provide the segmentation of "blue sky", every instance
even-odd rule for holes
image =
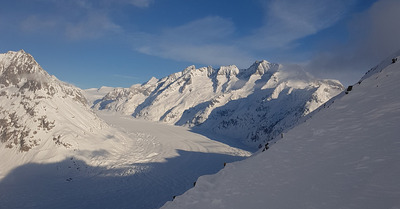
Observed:
[[[220,0],[52,0],[0,0],[0,53],[23,49],[34,56],[44,69],[62,80],[84,88],[107,86],[115,86],[128,87],[133,84],[142,83],[154,76],[160,78],[179,71],[193,64],[197,67],[235,64],[240,68],[248,68],[254,61],[263,59],[273,62],[288,64],[298,64],[316,77],[338,79],[346,85],[356,82],[367,70],[392,53],[400,49],[400,0],[305,0],[301,1],[289,0],[248,0],[244,1]]]

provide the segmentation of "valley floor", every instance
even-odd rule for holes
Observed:
[[[133,119],[127,116],[123,116],[107,113],[99,113],[100,117],[116,128],[129,135],[132,140],[132,144],[127,143],[125,152],[118,154],[113,154],[102,160],[110,162],[96,163],[100,166],[93,166],[93,162],[89,162],[71,152],[71,157],[57,163],[41,164],[32,163],[23,165],[16,168],[9,173],[0,182],[0,208],[159,208],[167,201],[191,188],[199,176],[216,173],[223,168],[223,164],[243,159],[251,154],[250,152],[229,146],[223,143],[212,140],[202,135],[192,132],[187,128]]]

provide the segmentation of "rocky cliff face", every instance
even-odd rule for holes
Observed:
[[[197,128],[202,128],[231,137],[236,138],[253,145],[274,138],[283,131],[293,126],[301,117],[306,115],[343,90],[343,86],[336,80],[317,80],[303,72],[283,70],[281,65],[268,62],[264,60],[256,62],[247,69],[241,70],[234,65],[221,67],[217,69],[210,67],[197,68],[190,66],[181,72],[172,74],[159,80],[154,78],[141,85],[134,85],[129,88],[117,88],[108,94],[93,107],[97,109],[115,111],[138,118]]]
[[[49,143],[54,145],[69,148],[75,144],[69,138],[76,138],[83,134],[100,128],[103,124],[93,113],[87,105],[87,102],[80,89],[62,82],[42,69],[32,56],[22,50],[17,52],[10,52],[0,55],[0,133],[1,145],[11,149],[17,149],[21,151],[27,151],[34,147]]]

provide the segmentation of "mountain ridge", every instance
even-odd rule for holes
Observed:
[[[139,118],[155,121],[159,121],[171,124],[198,128],[202,127],[211,130],[216,133],[240,139],[244,143],[254,146],[263,141],[271,140],[283,131],[292,127],[299,118],[309,113],[344,89],[339,81],[326,79],[316,79],[305,73],[297,70],[282,70],[283,66],[263,60],[257,61],[248,68],[240,70],[234,65],[225,66],[215,69],[210,66],[196,69],[194,65],[188,67],[183,70],[160,79],[152,78],[143,84],[136,84],[128,88],[116,88],[94,104],[94,109],[113,111]],[[286,109],[281,110],[281,115],[273,114],[279,105],[275,105],[275,110],[270,110],[269,103],[275,103],[279,100],[285,100],[285,104],[281,103]],[[257,121],[249,121],[248,114],[258,115]],[[242,111],[246,104],[252,104],[250,110]],[[288,105],[287,101],[296,103],[296,107]],[[290,112],[290,118],[285,118],[284,112]],[[264,122],[268,117],[272,117],[271,122]],[[293,72],[297,73],[294,77]]]

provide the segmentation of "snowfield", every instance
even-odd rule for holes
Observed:
[[[372,209],[381,208],[389,209],[400,208],[400,111],[400,62],[391,63],[392,56],[368,72],[348,93],[342,93],[312,114],[308,120],[292,129],[281,139],[264,152],[258,152],[253,156],[245,160],[229,164],[217,174],[200,177],[195,187],[173,201],[165,204],[163,208],[185,209],[222,208],[232,209],[237,208],[348,208]]]
[[[0,182],[0,208],[159,208],[167,201],[189,189],[200,175],[215,173],[223,168],[224,163],[240,160],[250,155],[250,152],[232,147],[192,132],[186,128],[146,121],[133,119],[127,116],[120,116],[103,113],[99,115],[124,135],[130,137],[124,141],[119,141],[126,149],[112,150],[105,148],[94,151],[78,151],[70,152],[70,156],[59,162],[49,163],[29,163],[18,167],[6,175]],[[110,143],[116,143],[114,138],[110,137]]]

